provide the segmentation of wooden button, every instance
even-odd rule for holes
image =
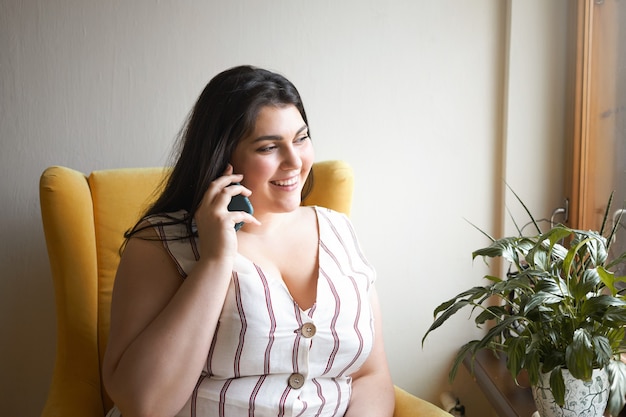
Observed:
[[[305,379],[303,375],[298,373],[295,373],[291,374],[288,380],[288,384],[291,388],[296,389],[297,389],[301,388],[304,384]]]
[[[316,328],[314,324],[312,323],[305,323],[301,328],[301,332],[302,336],[306,338],[310,338],[314,336],[316,332]]]

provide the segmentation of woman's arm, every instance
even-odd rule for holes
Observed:
[[[381,313],[375,288],[370,297],[375,323],[375,336],[373,348],[368,358],[361,368],[352,376],[352,396],[345,417],[392,417],[394,409],[394,389],[387,362],[382,335]]]
[[[199,261],[187,278],[183,281],[160,241],[132,238],[128,243],[118,270],[113,294],[110,335],[103,366],[104,383],[109,394],[125,417],[146,416],[172,416],[180,410],[188,399],[203,368],[229,283],[232,266],[228,261]]]
[[[169,255],[153,230],[143,232],[151,235],[133,237],[128,241],[117,272],[111,306],[111,323],[109,340],[103,366],[103,379],[107,391],[125,417],[153,417],[174,415],[182,408],[190,396],[204,366],[230,281],[234,259],[237,253],[237,239],[233,225],[240,221],[259,223],[251,215],[241,212],[229,212],[226,207],[233,195],[240,193],[250,195],[245,187],[228,185],[242,180],[241,175],[233,175],[230,166],[223,176],[214,181],[206,192],[195,216],[198,229],[200,257],[187,277],[183,280]]]

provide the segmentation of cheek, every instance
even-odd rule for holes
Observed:
[[[260,168],[261,163],[259,159],[256,154],[248,152],[244,149],[237,149],[233,154],[231,158],[230,162],[233,168],[235,174],[241,174],[245,176],[256,176],[262,168]]]
[[[310,169],[314,162],[315,157],[314,152],[313,146],[309,145],[306,150],[302,153],[301,158],[303,165],[304,166],[308,166],[309,170]]]
[[[246,165],[244,156],[238,147],[237,147],[231,156],[229,162],[233,167],[233,171],[236,175],[237,174],[243,173],[243,169]]]
[[[243,184],[253,188],[255,184],[260,184],[265,182],[272,176],[275,171],[275,167],[268,161],[264,159],[258,159],[252,158],[245,163],[242,167],[246,168],[241,172],[244,176]]]

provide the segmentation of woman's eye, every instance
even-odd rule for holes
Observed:
[[[308,137],[310,136],[307,135],[300,137],[296,139],[296,142],[303,142],[310,138]]]
[[[277,148],[277,146],[273,145],[269,145],[258,149],[259,152],[264,153],[270,152]]]

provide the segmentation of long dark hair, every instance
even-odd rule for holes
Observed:
[[[153,215],[169,213],[181,210],[187,211],[186,221],[191,231],[191,221],[209,185],[224,172],[233,152],[239,141],[253,130],[260,110],[265,106],[277,106],[294,105],[300,113],[304,121],[308,125],[306,114],[301,97],[295,86],[282,75],[266,70],[250,66],[238,66],[220,73],[211,80],[200,95],[179,135],[177,159],[160,195],[156,201],[144,214],[143,218]],[[307,181],[303,195],[309,192],[313,181]],[[135,227],[125,237],[129,237],[143,228]]]

